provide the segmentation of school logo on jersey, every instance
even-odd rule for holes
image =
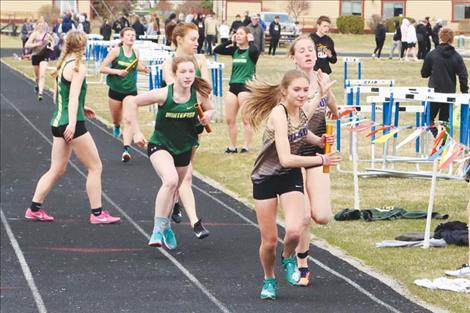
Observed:
[[[288,140],[289,142],[293,142],[297,141],[302,138],[306,136],[308,132],[308,131],[307,127],[305,127],[296,132],[291,134],[288,134]]]
[[[320,58],[327,58],[327,56],[326,52],[327,46],[324,45],[320,43],[320,44],[317,45],[317,57]]]
[[[247,59],[243,58],[245,59],[233,59],[233,63],[247,63]]]
[[[165,116],[166,118],[177,119],[181,119],[194,118],[196,113],[197,112],[167,112]]]

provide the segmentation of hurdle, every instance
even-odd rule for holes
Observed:
[[[212,86],[212,92],[214,107],[216,111],[215,120],[217,122],[223,121],[223,74],[224,64],[219,62],[212,62],[208,61],[208,66],[210,70],[211,74]]]

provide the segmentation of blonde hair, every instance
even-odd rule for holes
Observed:
[[[177,38],[178,37],[179,37],[183,38],[189,31],[194,30],[198,30],[197,26],[193,23],[187,23],[181,22],[176,25],[172,31],[171,36],[171,40],[175,47],[178,47]]]
[[[260,124],[264,121],[271,112],[274,107],[280,103],[283,97],[281,90],[287,90],[292,81],[299,78],[305,78],[310,84],[310,80],[306,74],[302,71],[295,69],[286,72],[279,84],[274,84],[255,80],[247,82],[247,86],[251,93],[247,100],[243,103],[242,115],[254,129],[258,128]]]
[[[204,79],[197,77],[196,76],[193,85],[196,90],[202,97],[207,98],[209,97],[212,90],[211,85]],[[178,56],[173,59],[172,64],[172,71],[175,76],[179,64],[189,62],[193,63],[195,70],[197,67],[195,57],[187,55],[182,55],[184,56]]]
[[[288,51],[288,56],[294,56],[295,54],[295,48],[298,42],[299,42],[302,40],[310,40],[313,44],[313,40],[307,35],[301,35],[297,37],[291,44]]]
[[[51,75],[55,79],[59,74],[60,69],[63,63],[66,56],[70,54],[75,54],[75,62],[74,71],[77,72],[79,71],[81,60],[86,47],[87,38],[84,32],[78,31],[69,31],[66,36],[64,46],[61,54],[58,60],[57,64],[56,69]]]

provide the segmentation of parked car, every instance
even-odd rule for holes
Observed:
[[[284,43],[289,42],[299,35],[296,32],[296,27],[294,22],[288,14],[284,12],[260,12],[261,21],[262,19],[266,24],[267,28],[265,32],[265,40],[269,42],[270,38],[269,31],[269,26],[272,21],[274,21],[275,16],[279,16],[280,20],[281,28],[281,34],[280,43]]]

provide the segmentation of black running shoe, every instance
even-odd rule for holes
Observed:
[[[38,97],[38,101],[42,101],[43,99],[43,95],[42,94],[38,94],[38,95],[37,99]]]
[[[250,151],[246,148],[242,148],[240,151],[240,153],[247,153]]]
[[[202,225],[202,219],[201,219],[195,223],[193,229],[195,234],[198,239],[203,239],[209,236],[210,232]]]
[[[37,84],[34,88],[35,93],[37,94],[39,92],[39,88]]]
[[[225,151],[225,153],[230,153],[228,154],[234,153],[238,153],[238,152],[237,148],[233,149],[233,150],[228,147],[227,147]]]
[[[182,215],[181,207],[179,203],[180,202],[176,202],[173,209],[171,217],[174,222],[177,223],[181,223],[183,214]]]

